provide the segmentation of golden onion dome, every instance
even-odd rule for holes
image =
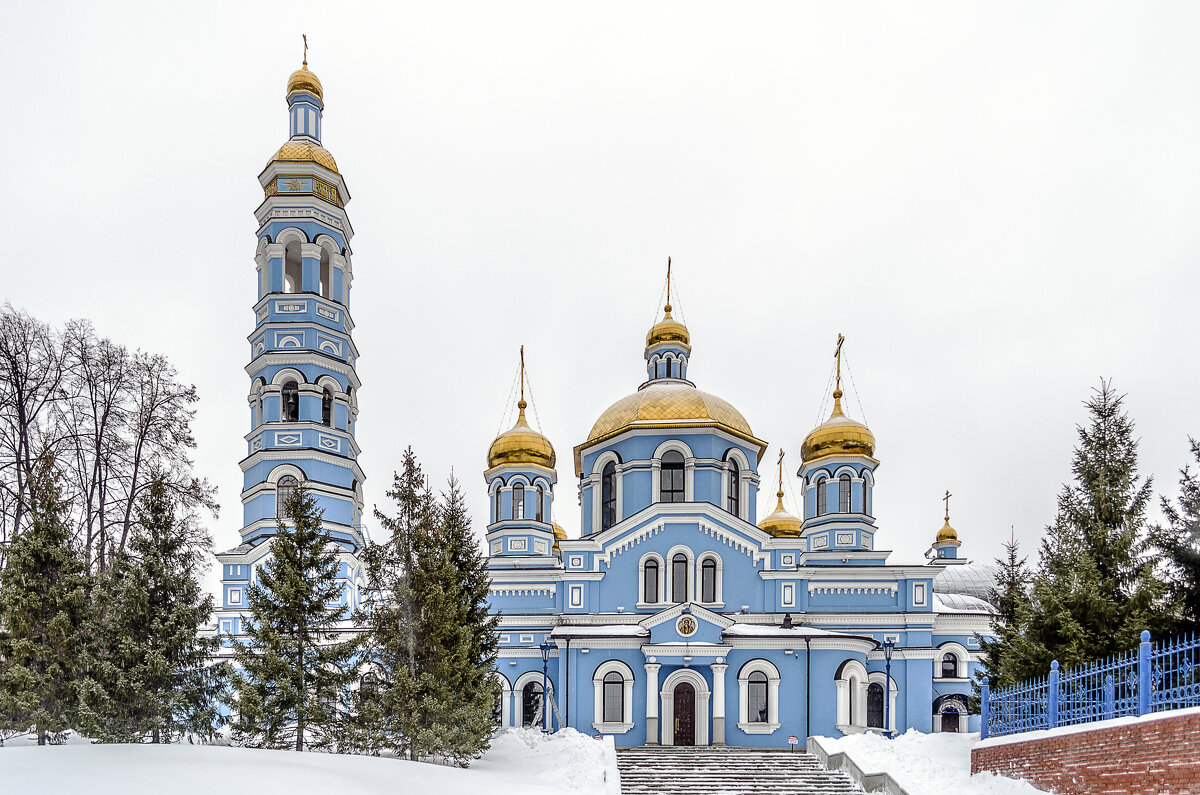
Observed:
[[[553,546],[553,550],[556,552],[560,552],[559,541],[568,539],[566,531],[558,524],[552,522],[551,524],[555,539]]]
[[[836,389],[833,394],[834,398],[834,406],[830,418],[810,432],[802,443],[801,454],[804,463],[832,455],[847,455],[872,457],[875,449],[875,437],[865,425],[846,416],[841,405],[842,390]]]
[[[338,174],[337,164],[330,152],[318,144],[304,140],[288,140],[277,152],[273,157],[271,162],[314,162]]]
[[[287,96],[297,91],[304,91],[314,94],[318,100],[323,98],[321,83],[315,74],[308,69],[306,60],[300,69],[293,72],[288,79],[287,88]]]
[[[547,438],[530,427],[527,422],[525,414],[526,403],[523,399],[518,402],[519,414],[516,424],[509,430],[497,436],[490,446],[487,457],[488,468],[512,464],[533,464],[553,469],[556,461],[555,451]]]
[[[947,517],[943,527],[937,532],[936,543],[951,542],[959,544],[958,536],[956,530],[950,525]]]
[[[783,502],[784,493],[781,489],[777,494],[778,502],[774,512],[759,522],[758,528],[776,537],[786,537],[793,538],[801,536],[802,520],[786,511]]]
[[[685,325],[674,319],[671,314],[672,307],[669,303],[665,305],[664,318],[653,326],[646,336],[646,347],[648,348],[659,343],[673,343],[690,347],[690,335]]]

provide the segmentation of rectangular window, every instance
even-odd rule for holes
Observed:
[[[605,679],[603,688],[604,694],[603,721],[607,723],[620,723],[624,721],[623,710],[623,697],[624,683],[618,674],[608,674]]]

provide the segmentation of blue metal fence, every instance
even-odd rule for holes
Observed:
[[[1181,636],[1151,644],[1149,632],[1143,631],[1139,648],[1061,672],[1058,661],[1053,661],[1049,674],[992,692],[985,678],[981,691],[981,737],[1000,736],[1109,719],[1200,706],[1200,635]]]

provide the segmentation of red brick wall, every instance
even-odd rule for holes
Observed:
[[[1079,793],[1110,793],[1160,795],[1200,794],[1200,714],[1190,711],[1179,716],[1095,724],[1097,728],[1038,739],[980,747],[972,750],[972,773],[990,771],[1006,776],[1025,779],[1037,787],[1064,795]]]

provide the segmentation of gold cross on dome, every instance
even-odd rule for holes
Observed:
[[[840,391],[841,373],[842,347],[846,338],[839,332],[835,353],[835,358],[837,363],[836,372],[836,390]]]
[[[947,490],[944,497],[945,507],[945,521],[948,522],[949,520],[949,500],[953,495]]]
[[[303,44],[303,64],[306,68],[307,64],[307,51],[308,47],[306,34],[302,34]]]

